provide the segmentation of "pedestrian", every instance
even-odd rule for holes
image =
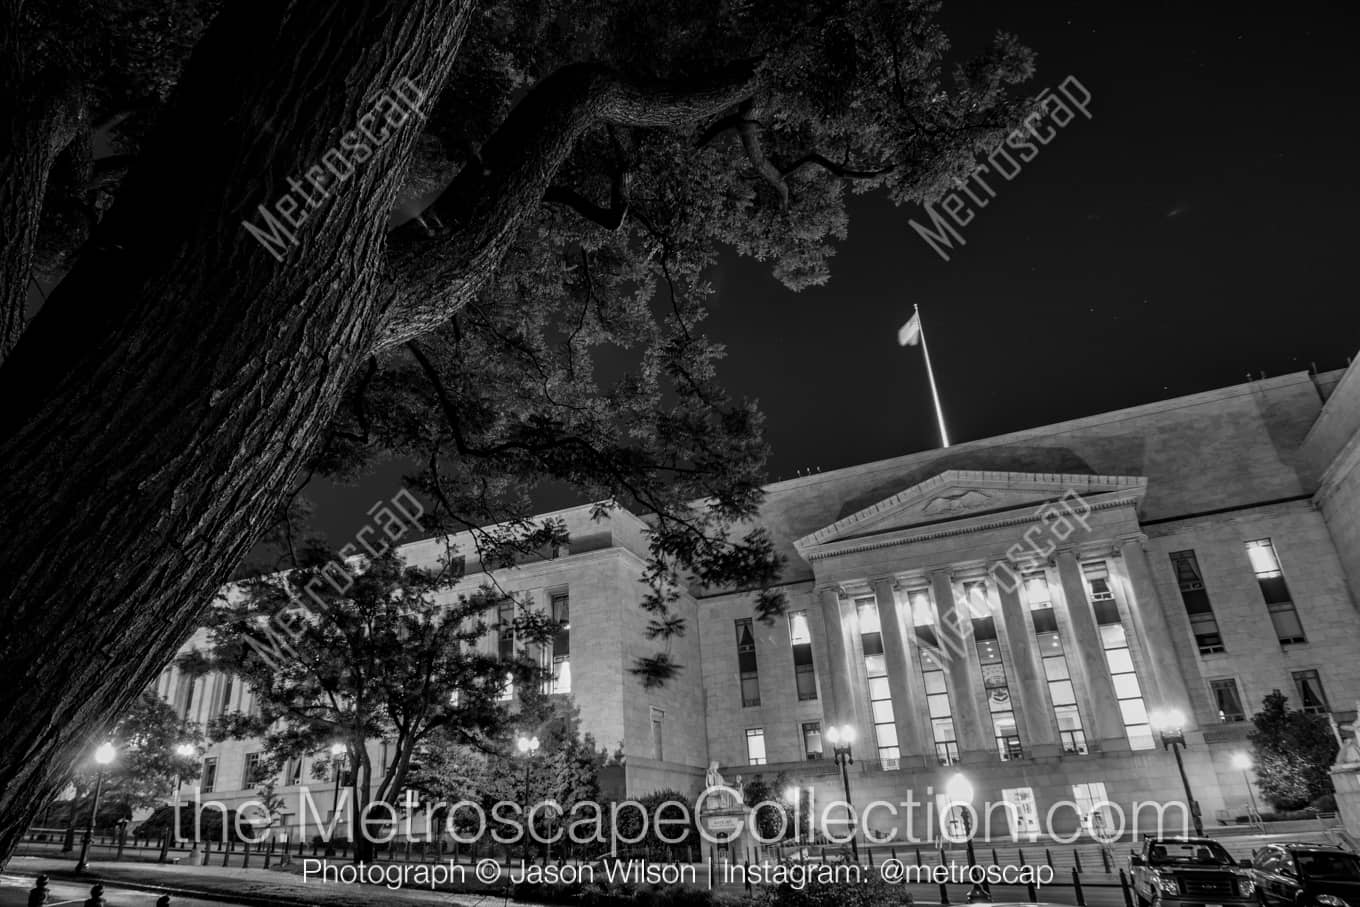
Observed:
[[[745,858],[744,867],[744,883],[745,891],[748,896],[753,894],[753,888],[751,880],[751,861],[749,855]]]
[[[103,895],[104,891],[104,886],[100,883],[95,883],[91,889],[91,895],[84,903],[84,907],[108,907]]]

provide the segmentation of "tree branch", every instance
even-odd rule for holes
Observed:
[[[871,178],[889,173],[895,169],[893,165],[872,169],[858,169],[838,164],[822,155],[814,152],[809,152],[791,164],[778,169],[782,177],[787,177],[808,164],[814,164],[821,167],[836,176],[848,179],[862,179]]]
[[[464,167],[432,208],[443,226],[427,235],[406,227],[393,232],[389,251],[391,284],[376,349],[383,349],[422,334],[450,318],[491,278],[522,224],[543,200],[553,177],[585,131],[601,123],[656,128],[683,128],[712,116],[751,95],[756,83],[756,61],[747,59],[706,80],[689,80],[681,84],[643,85],[599,64],[577,64],[565,67],[542,81],[519,103],[482,149],[483,168]]]

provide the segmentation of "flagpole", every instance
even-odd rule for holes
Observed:
[[[930,388],[935,408],[942,447],[946,449],[950,446],[932,365],[924,329],[924,324],[919,312],[919,307],[914,305],[914,309],[918,324],[922,349],[927,371]]]

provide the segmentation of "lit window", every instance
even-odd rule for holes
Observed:
[[[1082,571],[1087,587],[1088,593],[1092,602],[1111,601],[1115,598],[1110,586],[1108,570],[1104,562],[1082,564]]]
[[[908,599],[914,627],[928,627],[934,625],[935,620],[931,597],[927,588],[913,590],[908,592]]]
[[[1150,749],[1155,746],[1144,699],[1141,694],[1141,686],[1137,677],[1126,632],[1120,620],[1117,608],[1112,600],[1093,602],[1093,607],[1112,683],[1130,745],[1135,750]]]
[[[1003,762],[1021,757],[1023,753],[1005,668],[1000,650],[1000,644],[993,617],[972,620],[972,627],[982,675],[984,691],[994,728],[995,741],[999,757]]]
[[[884,768],[896,769],[900,758],[900,751],[881,632],[876,598],[866,597],[856,601],[869,694],[869,699],[878,754]]]
[[[746,742],[748,763],[752,765],[766,765],[766,753],[764,733],[763,728],[752,728],[746,730]]]
[[[1042,573],[1033,573],[1024,575],[1023,582],[1026,602],[1031,610],[1038,610],[1051,608],[1051,594],[1046,576]]]
[[[216,778],[218,759],[215,757],[208,757],[203,760],[203,767],[201,777],[201,790],[204,792],[210,792],[214,791]]]

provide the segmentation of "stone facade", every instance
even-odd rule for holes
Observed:
[[[667,787],[697,793],[708,761],[718,761],[726,777],[761,775],[804,787],[822,804],[840,796],[842,781],[826,737],[833,724],[857,731],[850,780],[856,803],[917,801],[923,811],[960,771],[972,781],[976,804],[1012,802],[1043,829],[1064,832],[1114,818],[1092,803],[1106,798],[1132,816],[1138,801],[1182,800],[1179,771],[1148,716],[1177,710],[1185,716],[1185,769],[1207,823],[1246,811],[1247,783],[1231,756],[1246,747],[1247,718],[1274,688],[1345,721],[1355,714],[1338,710],[1360,698],[1360,608],[1360,370],[1342,373],[1293,374],[773,484],[759,516],[788,560],[783,580],[789,615],[767,624],[752,619],[752,595],[738,590],[693,589],[679,604],[692,629],[672,647],[683,674],[659,690],[646,690],[626,669],[652,646],[644,637],[645,521],[622,511],[595,522],[584,507],[561,512],[572,537],[567,551],[497,575],[502,586],[545,608],[552,593],[565,591],[571,602],[572,694],[598,744],[626,755],[617,785],[632,796]],[[935,837],[923,812],[908,826],[884,811],[869,824],[922,841]],[[214,746],[220,779],[241,778],[247,744]],[[223,680],[209,679],[186,706],[193,717],[206,717]],[[427,541],[404,548],[411,560],[432,559],[437,548]],[[161,690],[172,703],[183,693],[169,668]]]

